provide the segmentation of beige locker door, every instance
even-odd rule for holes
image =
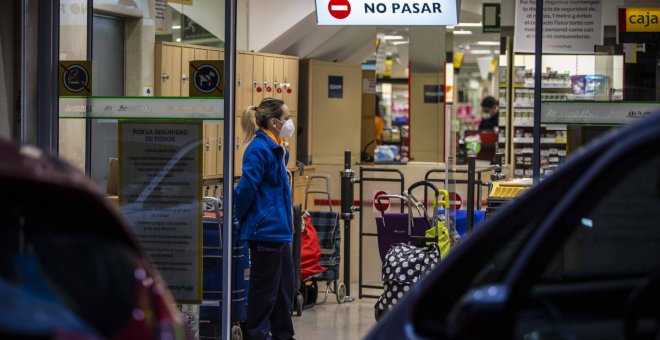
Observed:
[[[248,106],[252,105],[253,101],[252,97],[253,93],[253,80],[252,69],[254,61],[254,57],[252,54],[244,53],[237,54],[236,77],[236,115],[242,115]]]
[[[217,177],[222,177],[223,173],[224,147],[224,123],[218,123],[220,124],[215,124],[217,128],[216,133],[217,138],[215,139],[216,143],[215,147],[216,157],[216,173]]]
[[[209,51],[205,49],[195,48],[194,60],[209,60]]]
[[[216,177],[217,173],[216,165],[217,159],[217,155],[215,146],[215,142],[218,136],[216,124],[204,124],[203,149],[203,178],[209,178]]]
[[[208,53],[208,60],[222,60],[220,56],[220,52],[217,50],[209,50]]]
[[[243,144],[243,131],[241,127],[241,120],[242,116],[236,116],[235,125],[235,136],[234,171],[234,176],[241,176],[242,172],[242,160],[246,145]]]
[[[273,67],[274,57],[270,56],[264,56],[263,61],[264,59],[263,66],[263,78],[262,82],[264,86],[263,98],[274,97],[273,80]]]
[[[264,76],[264,56],[256,54],[252,57],[254,58],[253,67],[253,84],[252,88],[253,90],[252,101],[252,105],[258,106],[261,101],[264,97],[264,91],[265,91],[263,82]]]
[[[293,136],[285,142],[288,144],[290,156],[289,154],[289,160],[286,166],[289,170],[295,168],[296,164],[296,158],[297,138],[296,134],[298,133],[294,132]],[[296,112],[290,112],[290,119],[292,119],[297,131],[297,121]]]
[[[158,96],[180,96],[181,90],[181,85],[180,81],[181,75],[181,47],[162,44],[160,48],[161,61],[160,68],[156,75],[156,88],[155,94]]]
[[[283,99],[283,95],[284,89],[283,90],[284,68],[284,59],[280,57],[273,57],[273,98]]]
[[[298,59],[284,58],[284,79],[283,98],[289,108],[290,112],[297,112],[298,104],[298,85],[299,63]]]
[[[180,79],[181,85],[181,92],[180,96],[187,97],[189,96],[189,87],[190,79],[192,75],[189,74],[190,65],[190,61],[195,60],[195,49],[190,47],[182,47],[181,60],[181,75]]]

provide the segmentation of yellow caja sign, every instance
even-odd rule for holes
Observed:
[[[660,8],[619,8],[619,32],[660,32]]]

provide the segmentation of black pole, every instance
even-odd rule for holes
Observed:
[[[532,157],[533,179],[533,183],[536,184],[540,181],[540,171],[541,157],[540,153],[541,127],[540,128],[541,115],[542,67],[542,53],[543,47],[542,43],[543,33],[543,0],[536,0],[535,43],[535,67],[534,98],[534,115],[533,138],[533,152]]]
[[[223,263],[223,275],[221,311],[222,317],[222,339],[231,339],[231,331],[232,325],[231,321],[232,285],[232,249],[233,208],[234,152],[235,142],[234,135],[235,85],[236,71],[236,27],[237,9],[236,0],[225,0],[225,39],[224,74],[224,139],[227,144],[223,151],[224,162],[223,167],[223,226],[222,235],[223,245],[222,249]]]
[[[466,235],[470,235],[473,231],[474,213],[474,200],[475,176],[476,156],[468,156],[468,181],[467,185],[468,189],[467,196],[467,216]]]
[[[42,1],[38,2],[37,45],[38,50],[37,57],[38,64],[37,71],[37,76],[39,80],[37,88],[38,93],[37,122],[37,146],[51,154],[57,155],[59,151],[59,109],[58,86],[58,77],[60,14],[60,0]]]
[[[353,186],[354,172],[351,168],[351,151],[345,151],[344,165],[344,169],[341,173],[341,218],[344,222],[344,281],[346,288],[346,297],[345,301],[349,302],[353,300],[350,297],[350,222],[353,217],[354,208],[353,203],[354,196],[353,193]]]
[[[92,150],[91,150],[93,141],[92,138],[92,130],[93,128],[91,119],[87,118],[85,128],[86,131],[85,136],[85,171],[88,177],[92,177]],[[87,0],[87,61],[93,64],[93,4],[94,0]],[[90,98],[87,98],[86,102],[88,107],[92,105]],[[94,65],[90,71],[93,72]],[[92,85],[92,90],[93,92],[93,83]],[[91,96],[93,96],[92,92]]]

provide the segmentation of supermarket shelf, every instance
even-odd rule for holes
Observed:
[[[541,144],[566,144],[566,138],[541,138]],[[533,142],[533,138],[531,137],[514,137],[512,142],[519,144],[532,144]]]

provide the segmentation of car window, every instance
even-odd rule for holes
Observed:
[[[478,286],[493,283],[500,282],[510,265],[510,263],[516,259],[518,253],[526,243],[526,241],[539,224],[537,219],[516,229],[514,235],[501,244],[498,251],[490,259],[475,278],[471,285],[472,286]]]
[[[660,156],[655,156],[631,168],[614,183],[601,183],[610,187],[591,210],[580,217],[572,235],[568,238],[545,270],[540,280],[549,282],[590,280],[600,278],[613,278],[646,275],[654,271],[660,270]]]

